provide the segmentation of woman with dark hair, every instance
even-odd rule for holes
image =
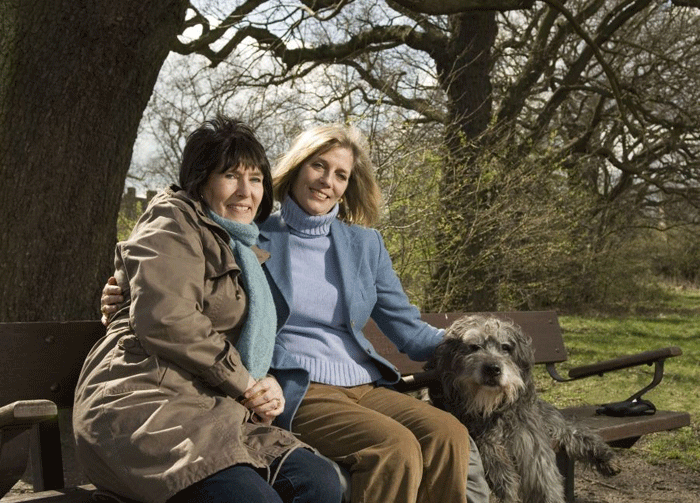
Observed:
[[[125,297],[110,318],[106,336],[93,347],[84,365],[76,391],[73,421],[79,461],[96,487],[134,500],[151,503],[340,502],[341,493],[338,477],[332,466],[287,432],[270,424],[284,409],[284,397],[276,379],[268,375],[276,332],[275,306],[260,263],[269,255],[255,246],[259,231],[255,223],[265,221],[272,208],[271,172],[265,152],[250,128],[237,121],[220,117],[201,126],[188,137],[180,170],[180,187],[174,186],[155,196],[126,241],[118,243],[115,255],[115,278]]]

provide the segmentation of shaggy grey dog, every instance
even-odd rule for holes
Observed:
[[[426,370],[434,369],[439,374],[439,384],[433,384],[429,390],[430,398],[435,405],[452,413],[467,426],[480,451],[487,479],[493,493],[502,501],[509,503],[564,503],[563,479],[557,467],[555,450],[564,449],[572,459],[586,462],[606,476],[618,473],[611,463],[613,452],[597,435],[566,420],[556,408],[538,398],[531,373],[534,357],[529,338],[513,323],[489,317],[467,316],[456,321],[448,330],[445,337],[426,366]]]

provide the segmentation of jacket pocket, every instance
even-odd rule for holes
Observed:
[[[240,271],[237,267],[228,270],[217,276],[205,279],[205,298],[202,312],[210,319],[216,331],[227,331],[239,324],[243,315],[244,317],[247,301],[246,295],[241,285],[240,278]]]
[[[141,345],[137,337],[131,333],[120,338],[112,353],[109,370],[110,378],[104,389],[104,394],[118,394],[131,391],[159,388],[169,368],[169,363],[155,355],[149,355]]]

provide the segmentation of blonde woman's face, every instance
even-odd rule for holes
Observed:
[[[291,188],[291,194],[296,203],[307,213],[314,216],[327,214],[344,194],[348,186],[354,161],[354,157],[351,148],[336,146],[325,152],[311,157],[300,167],[296,178]]]

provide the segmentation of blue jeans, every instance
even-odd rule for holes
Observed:
[[[249,465],[235,465],[214,474],[188,487],[169,499],[168,503],[340,503],[342,491],[337,473],[328,462],[305,448],[297,448],[280,464],[283,458],[275,459],[270,468],[270,474],[275,474],[280,469],[275,480],[271,486],[267,480],[267,470],[255,468]]]

